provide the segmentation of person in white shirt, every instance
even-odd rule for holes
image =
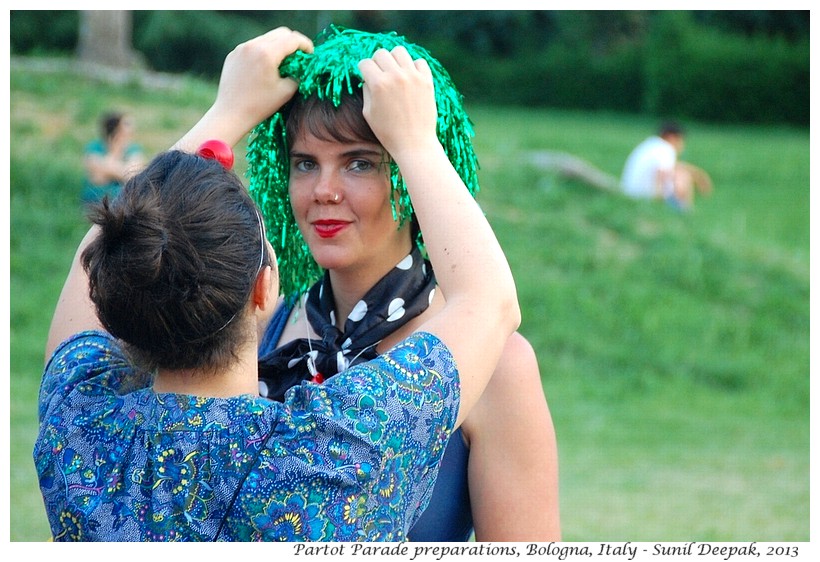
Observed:
[[[685,142],[685,133],[681,126],[673,122],[667,122],[660,127],[657,134],[642,141],[630,154],[626,161],[621,179],[622,189],[626,195],[636,198],[663,199],[675,208],[686,210],[692,207],[695,187],[704,194],[711,192],[712,182],[707,173],[701,169],[678,159],[684,148]]]

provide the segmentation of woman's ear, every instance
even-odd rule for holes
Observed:
[[[280,299],[279,294],[278,271],[271,266],[265,266],[259,273],[255,282],[251,296],[254,314],[256,319],[257,335],[258,341],[262,340],[266,330],[273,316]]]
[[[276,283],[276,277],[271,266],[265,266],[260,271],[255,281],[252,296],[254,305],[263,312],[268,310],[275,305],[278,295],[278,283]]]

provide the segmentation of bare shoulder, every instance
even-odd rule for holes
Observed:
[[[508,339],[489,384],[476,405],[468,414],[462,426],[464,437],[470,448],[470,468],[469,482],[477,541],[555,541],[561,538],[558,493],[558,456],[555,432],[543,387],[534,346],[521,334],[515,331]]]
[[[514,332],[507,340],[493,376],[487,389],[502,387],[531,387],[536,384],[540,389],[541,381],[538,360],[532,344],[519,332]]]
[[[489,425],[506,426],[509,432],[523,430],[535,423],[540,427],[549,422],[549,411],[543,387],[537,356],[531,343],[520,333],[515,332],[508,338],[501,357],[487,387],[476,405],[470,412],[463,426],[468,438],[486,430]]]
[[[516,331],[507,339],[502,355],[502,360],[506,358],[513,360],[525,360],[537,362],[536,354],[532,345],[527,338],[523,336],[520,332]]]

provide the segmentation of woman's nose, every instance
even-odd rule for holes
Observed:
[[[332,172],[327,172],[323,171],[319,176],[314,186],[313,195],[315,201],[321,203],[338,203],[341,199],[341,191],[338,180]]]

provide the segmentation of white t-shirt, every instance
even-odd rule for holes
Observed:
[[[676,150],[672,144],[658,136],[652,136],[640,143],[632,152],[627,159],[623,172],[621,182],[625,194],[638,198],[649,198],[654,197],[658,171],[663,170],[668,171],[667,177],[670,178],[668,185],[663,185],[663,196],[669,195],[673,192],[671,181],[677,157]]]

